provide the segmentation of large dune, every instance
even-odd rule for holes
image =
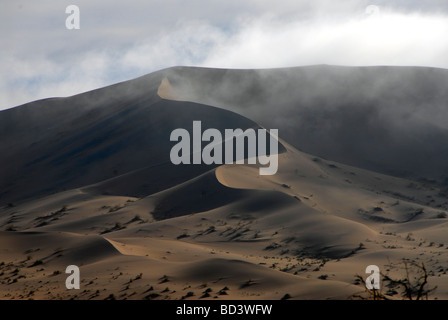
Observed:
[[[412,111],[423,105],[421,93],[427,89],[428,108],[443,114],[444,84],[446,72],[442,70],[411,68],[343,68],[320,66],[285,70],[222,70],[187,68],[166,69],[137,79],[72,97],[47,99],[0,112],[0,146],[4,151],[0,157],[0,299],[280,299],[288,295],[293,299],[348,299],[365,290],[354,278],[373,263],[392,276],[402,276],[402,270],[396,264],[404,259],[425,264],[429,275],[429,286],[439,286],[430,298],[448,299],[447,195],[440,185],[406,179],[403,172],[416,166],[413,176],[444,178],[442,162],[431,157],[446,136],[442,124],[435,126],[436,116],[416,117]],[[204,128],[279,128],[280,147],[278,172],[272,176],[260,176],[258,165],[173,165],[170,161],[170,132],[176,128],[190,128],[193,120],[201,120]],[[72,264],[80,266],[82,282],[80,290],[66,290],[64,268]],[[425,166],[420,167],[418,159],[410,159],[395,146],[410,138],[414,142],[415,158],[426,158]],[[376,126],[395,112],[396,119],[379,134]],[[364,132],[359,128],[368,125],[366,108],[378,115]],[[422,129],[415,131],[401,127],[411,121]],[[425,138],[432,127],[442,140]],[[302,151],[298,147],[324,155],[327,159]],[[343,126],[349,136],[335,134]],[[399,294],[389,291],[389,299],[400,298]],[[417,86],[425,76],[425,88]],[[387,100],[378,93],[390,92]],[[315,84],[321,90],[311,91]],[[396,176],[385,175],[392,170]],[[411,98],[411,91],[419,98]]]
[[[176,99],[203,103],[228,109],[247,117],[268,128],[281,128],[282,138],[298,148],[312,154],[366,169],[402,177],[433,180],[444,184],[448,170],[448,70],[442,69],[415,67],[345,67],[320,65],[316,66],[279,69],[251,70],[236,70],[180,67],[168,69],[164,71],[172,87],[171,96]]]

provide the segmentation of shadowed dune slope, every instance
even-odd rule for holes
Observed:
[[[164,72],[171,86],[171,96],[175,99],[204,103],[232,110],[255,121],[266,128],[280,128],[280,137],[305,152],[350,165],[402,177],[434,179],[443,184],[448,172],[448,70],[419,67],[346,67],[319,65],[315,66],[278,69],[250,70],[238,70],[180,67],[168,69]]]
[[[268,129],[279,129],[280,137],[297,148],[319,156],[358,167],[402,177],[433,179],[442,184],[448,173],[448,71],[442,69],[407,67],[340,67],[322,66],[259,70],[236,70],[178,67],[161,70],[139,78],[67,98],[45,99],[0,112],[0,149],[4,150],[0,158],[0,203],[5,203],[91,184],[153,166],[167,160],[164,147],[169,148],[169,130],[178,127],[190,128],[192,120],[213,118],[208,125],[220,128],[225,126],[246,128],[255,125],[251,120],[232,123],[231,115],[226,120],[223,111],[177,101],[167,101],[160,98],[157,93],[170,99],[190,101],[227,109],[246,117]],[[144,189],[143,182],[128,195],[136,195],[136,190]],[[107,184],[111,193],[122,192]],[[158,90],[161,84],[170,90]],[[160,191],[148,186],[149,192]],[[123,180],[129,186],[129,176]],[[155,146],[163,140],[164,145]]]
[[[33,255],[39,255],[42,264],[46,264],[50,263],[60,265],[67,265],[74,264],[83,265],[96,262],[97,261],[120,255],[118,250],[106,240],[102,237],[93,235],[91,236],[82,236],[77,234],[71,233],[31,232],[0,232],[0,249],[3,257],[23,257],[24,254]]]
[[[222,134],[226,128],[260,128],[257,124],[250,120],[229,111],[195,103],[164,100],[157,96],[156,91],[160,83],[154,84],[158,77],[150,76],[143,81],[148,85],[145,91],[138,86],[140,80],[101,89],[77,96],[39,101],[12,109],[0,112],[0,149],[5,150],[0,157],[0,204],[5,204],[54,193],[78,187],[90,186],[86,190],[97,193],[136,196],[142,197],[162,190],[192,178],[210,169],[210,166],[192,165],[187,168],[178,168],[170,162],[170,151],[176,142],[170,142],[170,134],[174,129],[183,128],[192,133],[192,125],[195,120],[202,120],[202,131],[211,128],[217,128]],[[130,89],[137,91],[135,96],[126,92]]]

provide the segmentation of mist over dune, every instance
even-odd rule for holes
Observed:
[[[201,120],[203,129],[215,128],[223,132],[227,128],[260,128],[256,123],[233,112],[196,103],[172,101],[160,98],[157,94],[162,75],[156,74],[128,82],[67,98],[56,98],[38,101],[0,112],[0,149],[7,150],[0,159],[0,205],[88,185],[97,184],[89,188],[112,194],[117,194],[133,196],[144,196],[191,178],[211,167],[198,165],[192,166],[191,170],[180,170],[170,162],[170,150],[174,144],[170,139],[170,134],[174,129],[181,128],[191,129],[194,120]],[[162,169],[173,172],[169,177],[163,175],[156,179],[152,178]]]
[[[117,117],[123,118],[126,109],[133,105],[143,107],[154,103],[161,96],[170,100],[189,101],[223,108],[240,114],[258,123],[265,128],[280,128],[281,137],[303,151],[347,164],[401,177],[430,180],[444,185],[448,170],[448,70],[420,67],[344,67],[320,65],[315,66],[278,69],[241,70],[186,67],[175,67],[162,70],[140,78],[72,97],[43,100],[1,112],[0,123],[0,134],[16,141],[13,148],[23,145],[22,135],[14,132],[26,128],[28,133],[42,135],[42,127],[48,133],[55,128],[69,124],[75,129],[80,124],[87,125],[106,110],[115,113]]]
[[[448,291],[447,262],[448,194],[443,186],[448,164],[447,100],[448,70],[406,67],[358,67],[311,66],[286,69],[234,70],[180,67],[165,69],[139,78],[71,97],[40,100],[0,112],[0,258],[0,299],[190,299],[349,299],[366,292],[354,275],[364,273],[366,266],[375,264],[396,278],[402,275],[396,263],[403,260],[427,266],[430,285],[438,284],[435,297],[446,300]],[[201,121],[203,129],[279,129],[278,170],[274,175],[259,175],[260,164],[172,164],[170,157],[172,131],[179,128],[191,130],[193,121]],[[66,290],[64,269],[72,264],[82,267],[82,293]],[[398,291],[389,290],[385,293],[392,299],[400,299]]]
[[[279,69],[237,70],[179,67],[164,70],[178,100],[188,100],[217,106],[237,112],[267,127],[281,129],[281,137],[306,152],[359,167],[394,175],[416,179],[424,178],[444,183],[448,169],[448,70],[422,67],[344,67],[320,65],[315,66]]]

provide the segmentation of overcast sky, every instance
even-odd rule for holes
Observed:
[[[72,1],[58,0],[0,0],[0,7],[0,110],[42,98],[71,95],[140,76],[163,68],[178,65],[236,68],[264,68],[324,64],[357,66],[362,65],[412,65],[448,68],[448,0],[380,0],[376,1],[354,0],[343,1],[325,0],[278,0],[149,0],[105,1],[83,0]],[[80,30],[66,30],[66,6],[76,4],[80,9]]]

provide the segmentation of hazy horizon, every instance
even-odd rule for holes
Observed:
[[[192,1],[187,6],[178,0],[167,3],[159,0],[142,3],[110,1],[106,5],[83,0],[77,2],[80,12],[80,30],[67,30],[65,26],[67,1],[56,3],[48,0],[35,3],[24,3],[8,0],[0,4],[0,27],[6,36],[2,40],[3,49],[0,55],[0,71],[4,76],[0,81],[0,110],[48,97],[69,96],[138,77],[168,67],[182,65],[216,68],[279,68],[322,64],[352,66],[396,65],[448,68],[448,42],[443,40],[448,31],[448,4],[430,0],[423,4],[417,1],[375,1],[353,0],[338,4],[328,0],[312,1],[282,1],[274,4],[268,1],[229,1],[225,3]]]

